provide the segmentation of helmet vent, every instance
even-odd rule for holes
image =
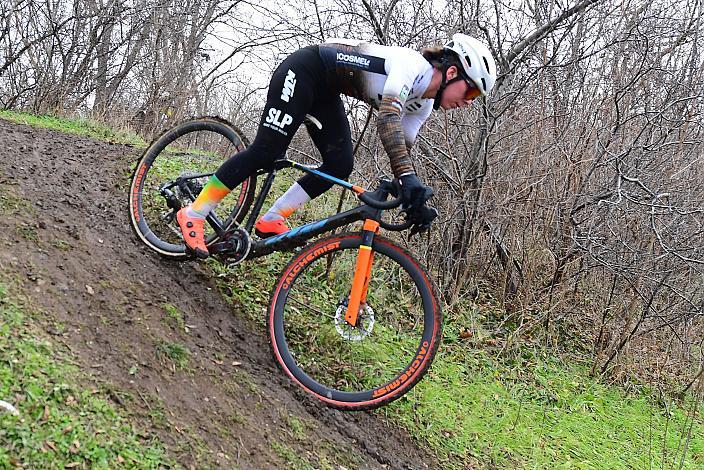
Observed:
[[[490,68],[487,60],[486,57],[482,57],[483,60],[486,68],[486,70],[488,73],[492,73],[490,71]]]
[[[486,82],[484,78],[481,79],[483,88],[486,92],[487,87],[486,86]]]
[[[467,61],[470,68],[472,67],[471,58],[470,60],[469,56],[465,56],[466,61]]]

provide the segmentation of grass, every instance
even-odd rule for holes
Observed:
[[[61,251],[62,251],[66,252],[71,250],[72,249],[72,245],[68,242],[64,240],[59,239],[55,239],[52,243],[53,246]]]
[[[116,411],[99,390],[90,390],[79,385],[82,381],[80,372],[63,353],[31,327],[23,310],[9,298],[4,287],[0,285],[0,398],[14,405],[19,412],[18,417],[0,410],[0,469],[21,466],[28,468],[153,468],[173,465],[165,456],[165,450],[153,435],[138,430]]]
[[[182,332],[186,330],[185,320],[183,314],[177,307],[170,303],[166,303],[163,307],[165,312],[164,322],[170,326],[170,327]]]
[[[187,368],[191,357],[191,352],[188,348],[181,344],[176,342],[163,341],[159,341],[156,346],[156,352],[158,357],[163,360],[166,359],[173,365],[174,369],[179,369],[179,370]]]
[[[11,182],[3,182],[0,186],[0,214],[5,215],[14,215],[24,213],[33,214],[33,206],[28,201],[17,194],[16,187],[11,186]]]
[[[285,413],[283,418],[286,423],[287,427],[290,432],[292,437],[297,440],[304,440],[306,437],[306,425],[303,420],[302,420],[296,416],[289,413]]]
[[[17,226],[15,230],[17,235],[27,240],[36,244],[39,244],[39,236],[35,227],[25,223],[21,223],[23,224]]]
[[[271,446],[276,453],[286,464],[287,468],[298,470],[312,470],[315,468],[306,460],[299,456],[299,454],[288,446],[274,441]]]
[[[602,384],[588,375],[587,367],[568,365],[548,356],[538,356],[510,365],[495,360],[484,351],[457,347],[444,348],[435,360],[430,374],[405,398],[384,410],[387,415],[407,428],[411,434],[426,442],[450,467],[460,462],[470,465],[480,462],[500,467],[541,468],[668,468],[683,463],[682,468],[702,468],[704,464],[704,427],[699,413],[693,424],[685,411],[671,403],[665,411],[649,394],[629,395],[619,388]],[[694,428],[686,450],[687,429],[692,423]]]
[[[146,147],[144,140],[135,134],[121,131],[116,131],[100,123],[84,119],[72,119],[46,115],[38,116],[28,113],[9,110],[0,110],[0,118],[13,122],[43,128],[54,130],[69,134],[84,136],[119,144],[131,145],[139,147]]]

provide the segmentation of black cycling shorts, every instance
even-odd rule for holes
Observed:
[[[322,130],[310,125],[308,131],[323,160],[320,171],[340,179],[347,179],[351,173],[353,165],[351,134],[349,125],[339,93],[329,87],[317,46],[310,46],[292,53],[276,69],[270,81],[265,108],[254,141],[247,149],[230,157],[216,172],[218,179],[232,190],[257,170],[269,168],[275,159],[282,158],[295,133],[308,113],[313,116],[323,124]],[[297,181],[312,199],[331,188],[332,184],[313,175],[307,174]]]

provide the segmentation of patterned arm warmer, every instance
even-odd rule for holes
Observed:
[[[384,148],[389,157],[392,170],[395,177],[399,177],[403,175],[415,173],[406,144],[401,123],[401,114],[402,104],[398,97],[386,95],[385,94],[379,106],[378,121],[378,132]]]

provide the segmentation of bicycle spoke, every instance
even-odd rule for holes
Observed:
[[[303,302],[295,298],[292,298],[293,302],[300,306],[310,310],[318,314],[319,316],[324,317],[333,318],[334,320],[335,315],[333,314],[327,314],[323,311],[319,310],[305,302]]]

